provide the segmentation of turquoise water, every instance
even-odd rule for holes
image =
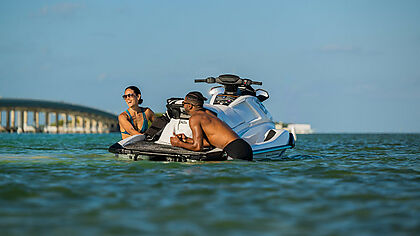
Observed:
[[[33,134],[0,134],[0,223],[1,235],[233,235],[417,235],[420,230],[420,134],[388,134],[323,134],[298,136],[296,149],[287,151],[282,159],[251,162],[183,163],[134,162],[115,159],[113,155],[107,152],[107,147],[119,140],[119,134],[61,135]]]

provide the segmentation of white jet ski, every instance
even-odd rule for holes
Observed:
[[[254,159],[272,159],[280,157],[286,150],[295,147],[295,140],[292,134],[283,129],[276,129],[271,115],[262,103],[264,101],[269,98],[268,92],[262,89],[258,89],[254,90],[250,85],[262,85],[262,82],[258,82],[247,79],[243,79],[235,75],[221,75],[217,78],[211,77],[204,79],[198,79],[194,81],[197,83],[220,84],[221,86],[213,87],[210,91],[211,98],[208,104],[204,104],[204,108],[214,112],[217,116],[231,127],[239,136],[250,144],[253,151]],[[177,147],[172,147],[170,143],[170,138],[175,134],[184,133],[187,137],[192,137],[192,132],[189,126],[189,116],[185,111],[182,105],[183,98],[171,98],[167,100],[167,111],[163,116],[156,119],[145,135],[135,135],[120,141],[109,147],[109,151],[116,154],[119,158],[127,158],[135,160],[170,161],[223,161],[229,159],[223,150],[215,148],[196,152]]]

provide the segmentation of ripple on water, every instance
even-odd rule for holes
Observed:
[[[288,150],[281,159],[259,159],[254,162],[180,163],[138,162],[117,160],[105,149],[118,139],[118,135],[0,135],[0,226],[5,234],[29,234],[34,235],[57,234],[100,234],[111,235],[130,234],[211,235],[222,234],[245,235],[276,235],[280,234],[307,235],[352,235],[395,234],[408,235],[420,231],[419,186],[419,151],[420,135],[299,135],[296,149]]]

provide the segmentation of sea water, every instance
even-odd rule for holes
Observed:
[[[108,146],[119,140],[119,134],[0,134],[0,235],[7,235],[420,235],[420,134],[326,134],[298,135],[296,149],[288,150],[281,159],[261,160],[252,162],[238,161],[203,163],[169,163],[119,160],[107,151]]]

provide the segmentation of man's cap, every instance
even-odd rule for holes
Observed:
[[[197,91],[192,91],[194,92],[191,92],[186,95],[186,99],[187,99],[193,103],[194,104],[199,105],[197,106],[202,106],[207,99],[201,93]]]
[[[186,96],[186,97],[199,100],[204,101],[205,101],[208,99],[204,97],[201,93],[202,92],[194,91],[189,93]]]

